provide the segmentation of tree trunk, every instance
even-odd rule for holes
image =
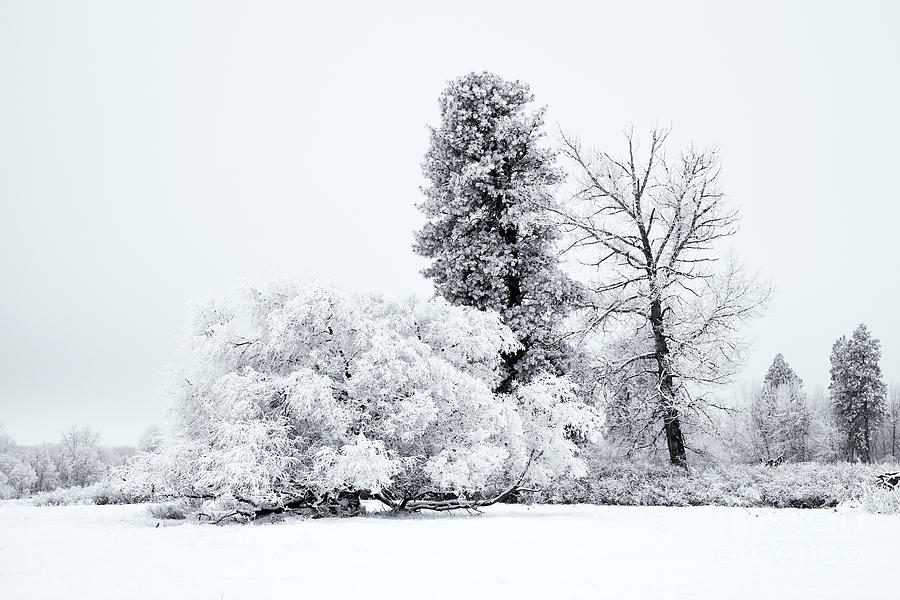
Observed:
[[[865,443],[863,460],[866,464],[870,464],[872,462],[871,457],[871,440],[869,420],[869,411],[868,402],[865,402],[863,406],[864,412],[864,427]]]
[[[502,356],[505,372],[503,377],[496,390],[497,393],[508,393],[512,391],[513,385],[516,379],[516,367],[518,363],[525,354],[525,349],[523,348],[512,353],[504,354]]]
[[[855,457],[856,451],[853,438],[853,434],[854,424],[852,419],[847,419],[847,427],[848,429],[847,433],[846,456],[848,462],[853,462]]]
[[[509,393],[512,389],[513,385],[516,380],[518,362],[523,358],[529,346],[528,340],[518,340],[523,346],[519,350],[502,356],[506,372],[496,391],[502,393]],[[508,273],[504,277],[507,290],[506,308],[511,309],[522,304],[523,296],[521,285],[521,275],[516,265],[515,270]],[[504,242],[508,247],[513,249],[513,255],[517,257],[516,248],[518,241],[518,230],[515,226],[502,229],[502,235]]]
[[[892,427],[891,432],[891,454],[894,458],[894,462],[896,462],[898,457],[897,456],[897,424],[895,423],[890,426]]]
[[[771,459],[772,457],[768,441],[768,438],[765,432],[761,430],[760,435],[761,440],[762,438],[764,448],[766,453],[766,459]],[[761,426],[760,429],[764,429]]]
[[[677,413],[674,409],[671,411],[672,415],[664,425],[671,464],[687,469],[686,451],[682,432],[680,426],[680,421]]]
[[[687,469],[686,452],[683,435],[680,425],[680,416],[677,409],[674,405],[674,381],[668,366],[669,351],[664,331],[662,309],[661,303],[658,299],[651,302],[651,310],[650,319],[654,337],[655,349],[655,356],[658,368],[658,378],[662,400],[665,404],[664,413],[664,428],[671,464]]]

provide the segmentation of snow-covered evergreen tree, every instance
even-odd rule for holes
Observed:
[[[775,357],[772,364],[768,370],[764,379],[764,386],[771,388],[775,388],[782,385],[802,385],[802,381],[799,377],[785,360],[782,354],[778,353]]]
[[[270,288],[241,291],[234,300],[200,305],[191,327],[189,367],[175,378],[177,422],[156,451],[143,453],[131,464],[131,484],[174,495],[238,499],[252,506],[285,506],[296,501],[319,502],[346,492],[368,492],[397,509],[446,508],[483,500],[528,483],[541,483],[564,473],[583,474],[585,468],[567,431],[594,439],[603,417],[577,399],[572,384],[565,378],[541,373],[509,394],[494,393],[502,374],[501,354],[517,348],[516,338],[495,313],[449,305],[446,301],[392,301],[376,296],[349,296],[324,287],[282,283]],[[457,499],[447,505],[448,493]]]
[[[499,386],[509,392],[513,381],[527,382],[540,371],[563,372],[565,350],[558,327],[576,290],[573,283],[560,271],[554,245],[556,234],[543,217],[554,186],[562,177],[554,162],[554,154],[541,146],[544,110],[527,111],[533,97],[527,85],[488,73],[470,73],[451,82],[440,98],[441,124],[431,132],[431,142],[422,167],[430,184],[424,189],[426,200],[419,206],[429,220],[417,235],[415,251],[434,260],[424,273],[433,280],[438,294],[453,304],[497,311],[516,336],[520,347],[504,355],[505,370]]]
[[[759,459],[781,459],[793,461],[800,461],[809,459],[809,440],[811,421],[811,415],[802,386],[802,381],[779,353],[775,358],[765,377],[762,389],[755,394],[751,403],[750,412],[754,443]]]
[[[873,337],[865,325],[860,323],[849,339],[843,336],[834,343],[831,355],[831,378],[830,389],[833,406],[846,439],[848,459],[869,462],[873,460],[873,440],[884,415],[886,390],[879,363],[881,354],[880,341]]]

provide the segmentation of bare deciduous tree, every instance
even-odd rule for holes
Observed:
[[[0,453],[6,453],[11,447],[15,445],[13,439],[6,433],[5,428],[2,422],[0,422]]]
[[[84,486],[94,482],[99,478],[103,471],[104,466],[100,457],[99,440],[99,434],[90,428],[91,427],[72,427],[64,433],[61,441],[62,453],[62,460],[61,469],[67,486]]]
[[[654,439],[664,432],[672,464],[687,466],[682,420],[690,414],[710,424],[708,387],[730,382],[744,347],[738,334],[742,321],[756,314],[767,299],[770,290],[743,272],[731,258],[722,261],[716,243],[736,233],[738,212],[729,206],[718,186],[720,166],[717,151],[689,148],[675,161],[668,161],[664,151],[668,130],[652,130],[649,150],[641,163],[633,134],[627,133],[627,153],[621,159],[605,152],[585,152],[577,140],[563,136],[563,152],[573,163],[579,186],[566,208],[545,207],[557,215],[559,223],[573,237],[568,250],[580,255],[580,261],[594,270],[593,290],[583,334],[619,332],[618,355],[607,360],[603,372],[608,381],[615,382],[612,396],[626,392],[630,403],[639,403],[642,422],[637,431],[652,432],[656,423],[663,423]]]
[[[881,441],[883,459],[889,458],[895,461],[900,460],[900,385],[892,384],[890,387],[886,404],[884,420],[882,424]]]

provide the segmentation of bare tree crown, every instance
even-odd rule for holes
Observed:
[[[629,398],[639,397],[650,406],[648,421],[663,419],[668,429],[687,412],[704,413],[709,402],[703,395],[704,386],[730,382],[744,349],[739,333],[742,322],[757,313],[768,297],[768,289],[743,271],[729,254],[720,252],[717,243],[736,233],[739,215],[719,188],[720,162],[717,150],[691,147],[671,161],[665,153],[669,130],[653,129],[643,157],[631,131],[626,134],[627,150],[622,158],[602,151],[585,151],[577,140],[563,135],[563,154],[573,165],[576,187],[570,202],[562,208],[547,207],[572,238],[568,249],[594,272],[583,333],[619,331],[623,338],[605,367],[606,374],[619,383],[614,395],[630,385]],[[633,389],[637,381],[645,381],[640,390]]]

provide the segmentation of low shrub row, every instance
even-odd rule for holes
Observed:
[[[116,504],[132,504],[150,501],[148,497],[135,495],[118,481],[107,479],[85,487],[60,488],[52,491],[38,493],[32,497],[31,502],[37,506],[57,506],[93,504],[97,505]]]
[[[519,494],[519,501],[529,503],[630,505],[641,506],[689,506],[710,505],[743,507],[826,508],[845,503],[856,503],[873,513],[900,514],[900,489],[888,490],[878,485],[876,476],[887,471],[897,471],[897,466],[886,465],[798,463],[769,467],[758,465],[707,465],[688,472],[664,464],[641,462],[614,462],[594,461],[588,476],[573,480],[561,480],[539,491]],[[31,500],[37,506],[51,506],[85,504],[126,504],[151,501],[151,498],[134,496],[134,492],[114,480],[107,480],[87,487],[75,487],[37,494]],[[178,506],[178,513],[188,512],[185,506]]]
[[[582,503],[620,505],[685,506],[708,505],[750,507],[830,508],[844,502],[859,502],[874,512],[891,512],[890,506],[900,506],[900,490],[889,491],[878,487],[876,478],[879,474],[898,467],[885,465],[798,463],[769,467],[758,465],[710,465],[697,468],[689,473],[671,466],[651,463],[622,462],[610,463],[600,461],[593,464],[589,475],[576,480],[563,481],[527,496],[523,500],[541,503]]]

